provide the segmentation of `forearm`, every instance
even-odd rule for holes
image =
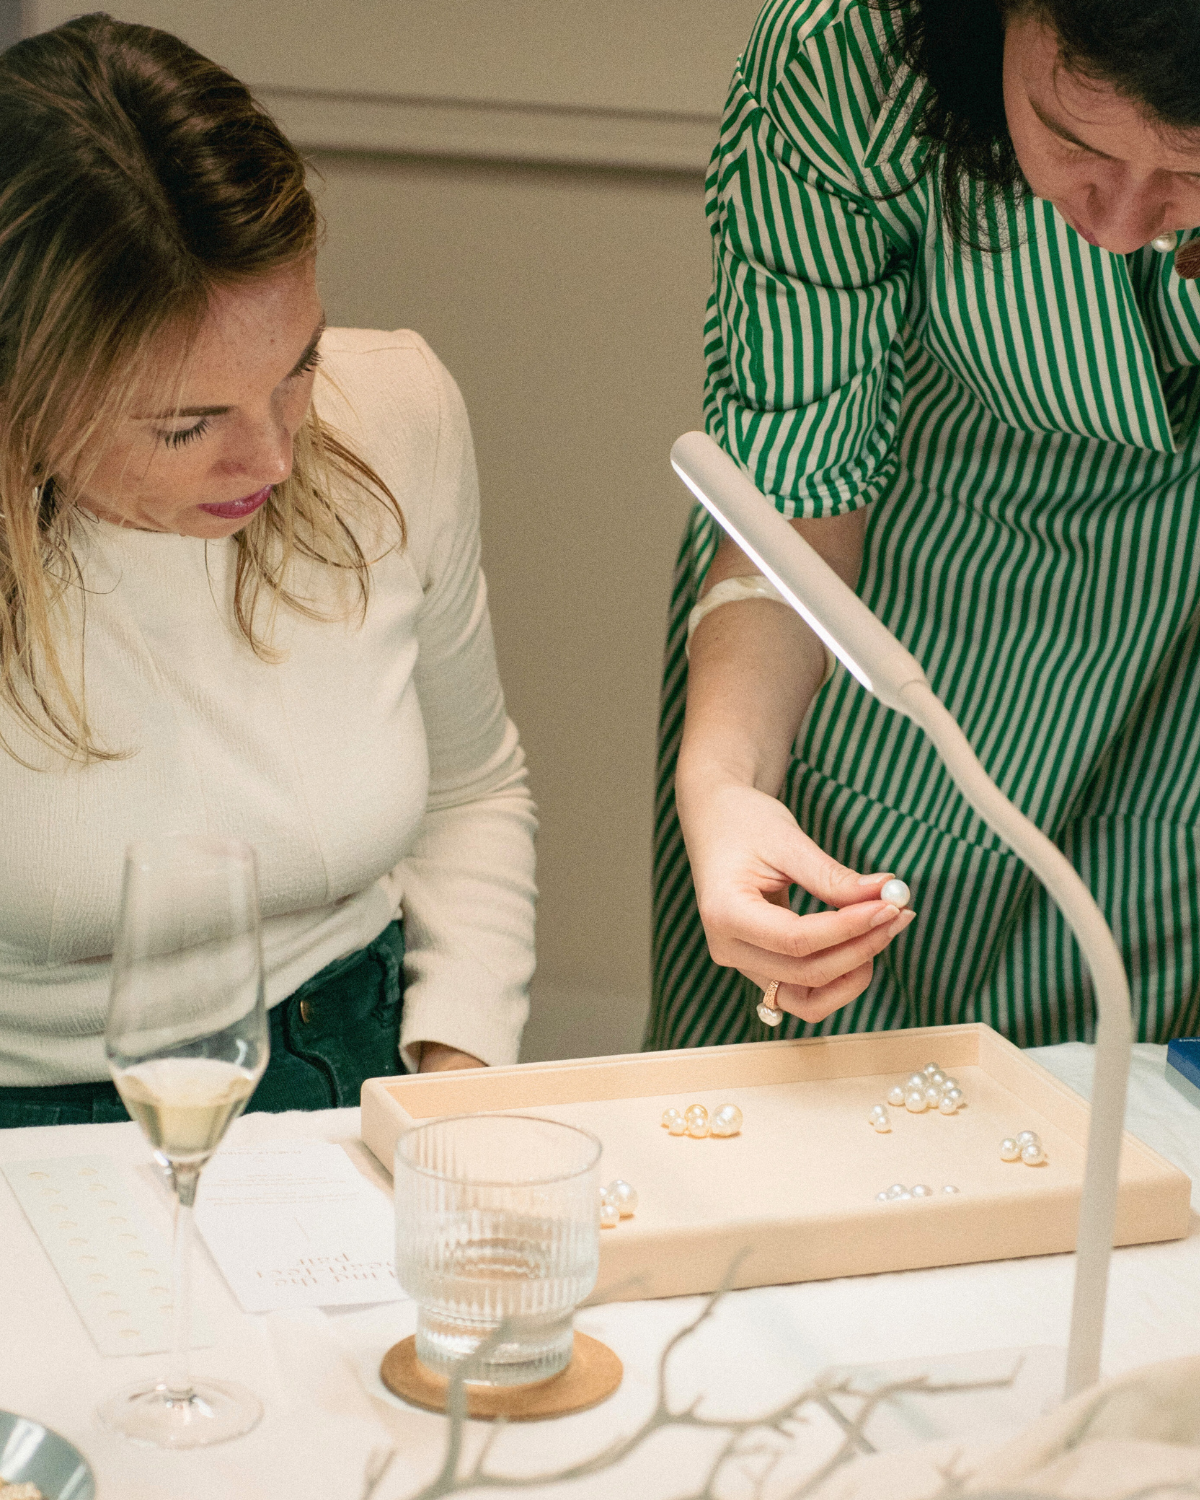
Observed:
[[[691,642],[685,727],[677,771],[676,792],[684,822],[691,795],[717,781],[731,781],[777,796],[800,725],[826,670],[825,647],[789,606],[765,600],[750,600],[717,608],[700,620]],[[819,521],[794,521],[793,526],[852,587],[858,582],[867,512],[861,511]],[[758,570],[728,538],[721,543],[706,580],[705,593],[725,578],[755,574]]]

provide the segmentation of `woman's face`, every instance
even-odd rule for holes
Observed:
[[[1032,13],[1016,13],[1005,26],[1004,95],[1007,120],[1020,167],[1035,195],[1049,201],[1086,240],[1114,253],[1132,253],[1163,232],[1200,226],[1200,135],[1182,138],[1161,132],[1136,105],[1109,85],[1073,75],[1060,64],[1058,36]]]
[[[292,470],[294,438],[308,411],[324,320],[316,285],[314,261],[310,257],[294,266],[213,295],[176,391],[166,401],[150,382],[137,398],[132,415],[83,458],[80,503],[102,519],[130,527],[212,539],[226,538],[242,528]]]

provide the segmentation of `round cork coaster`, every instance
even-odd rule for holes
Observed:
[[[618,1356],[602,1342],[576,1330],[572,1358],[564,1370],[546,1380],[510,1387],[466,1383],[468,1417],[487,1420],[503,1417],[510,1421],[532,1421],[579,1412],[602,1402],[620,1386],[624,1369]],[[389,1349],[381,1362],[380,1375],[385,1386],[404,1401],[438,1412],[445,1412],[448,1380],[423,1366],[417,1358],[415,1336],[410,1336]]]

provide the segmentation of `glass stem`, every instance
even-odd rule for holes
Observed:
[[[174,1167],[173,1181],[177,1199],[174,1228],[172,1277],[173,1297],[171,1350],[165,1383],[168,1398],[173,1401],[187,1401],[192,1395],[190,1371],[191,1299],[191,1270],[194,1205],[199,1173],[197,1168]]]

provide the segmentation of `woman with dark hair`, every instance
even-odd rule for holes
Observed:
[[[917,657],[996,782],[1078,867],[1112,925],[1130,972],[1138,1037],[1158,1041],[1200,1029],[1200,296],[1200,63],[1200,10],[1167,0],[769,0],[738,63],[707,188],[715,274],[706,333],[708,430]],[[1024,1046],[1088,1036],[1089,980],[1065,923],[1035,879],[962,800],[917,728],[867,695],[699,510],[682,546],[667,657],[657,846],[655,992],[647,1044],[661,1047],[983,1019]],[[890,869],[913,889],[915,914],[880,899]],[[772,982],[783,1030],[765,1031],[755,1005]]]
[[[274,1110],[354,1104],[370,1075],[515,1061],[533,958],[533,813],[520,745],[503,708],[479,560],[478,491],[469,428],[456,385],[417,334],[326,329],[314,272],[319,223],[299,155],[238,81],[173,36],[95,13],[19,43],[0,55],[0,1127],[124,1118],[107,1073],[102,1042],[123,849],[133,838],[178,831],[242,837],[258,851],[272,1058],[249,1108]]]

